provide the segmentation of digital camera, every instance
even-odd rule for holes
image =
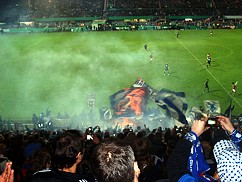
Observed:
[[[88,140],[92,140],[93,138],[93,131],[92,127],[89,127],[86,131],[86,139]]]
[[[208,120],[206,124],[206,126],[210,126],[211,128],[211,126],[216,127],[220,126],[219,117],[211,117],[209,118],[208,119]]]

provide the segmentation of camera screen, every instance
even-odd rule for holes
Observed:
[[[216,123],[216,121],[214,120],[208,120],[208,122],[206,122],[210,125],[215,125]]]
[[[87,140],[92,140],[94,138],[90,135],[87,135]]]

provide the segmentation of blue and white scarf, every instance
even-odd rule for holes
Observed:
[[[216,180],[212,177],[206,174],[206,172],[210,170],[210,167],[205,160],[203,152],[202,147],[197,135],[193,132],[191,131],[185,135],[185,139],[186,139],[192,142],[191,154],[190,155],[188,161],[188,166],[189,170],[194,178],[195,178],[196,182],[201,182],[199,181],[206,182],[215,182]]]
[[[238,149],[241,150],[240,146],[239,145],[239,144],[242,140],[242,135],[237,131],[239,130],[234,129],[232,133],[230,134],[231,138],[231,139]]]

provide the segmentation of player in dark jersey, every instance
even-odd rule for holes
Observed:
[[[146,44],[145,43],[144,48],[147,52],[148,50],[148,45]]]
[[[207,55],[207,68],[211,66],[211,57],[209,53]]]
[[[235,95],[236,94],[237,82],[233,83],[235,82],[232,82],[232,89],[230,93],[231,94]]]
[[[208,93],[209,91],[209,86],[208,82],[209,84],[209,79],[207,79],[204,84],[204,88],[203,92],[205,92],[207,90]]]

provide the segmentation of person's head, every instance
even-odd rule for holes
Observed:
[[[92,162],[92,166],[95,176],[99,182],[124,182],[122,181],[130,182],[134,181],[134,164],[135,160],[134,153],[131,147],[120,140],[116,139],[112,140],[108,139],[101,142],[95,149],[93,153]]]
[[[50,168],[51,166],[51,156],[49,152],[47,150],[41,149],[42,150],[38,150],[34,152],[31,156],[30,160],[31,164],[31,168],[30,169],[32,173],[34,173],[41,170]]]
[[[55,161],[55,167],[59,169],[63,169],[70,168],[74,165],[76,164],[76,165],[82,161],[82,159],[84,152],[84,141],[81,136],[76,134],[77,133],[69,132],[65,132],[58,138],[55,151],[55,158],[54,163]]]
[[[142,138],[140,139],[136,139],[133,145],[134,155],[135,153],[135,159],[137,160],[139,168],[142,170],[145,166],[149,165],[151,161],[151,156],[150,152],[151,148],[151,142],[146,138]]]
[[[207,141],[201,141],[202,146],[204,153],[205,159],[210,159],[211,157],[212,148],[211,144]]]
[[[242,154],[234,144],[231,140],[221,140],[215,144],[213,151],[217,164],[217,169],[220,181],[222,182],[241,181],[242,181],[242,174],[241,176],[242,170]]]

